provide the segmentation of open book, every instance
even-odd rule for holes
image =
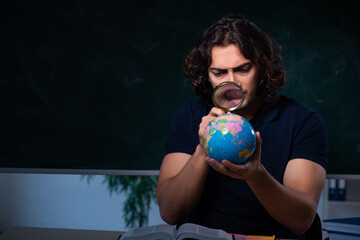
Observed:
[[[233,240],[233,236],[220,229],[213,229],[190,223],[185,223],[176,230],[175,226],[164,224],[158,225],[131,229],[121,236],[120,240],[144,240],[142,239],[151,240],[180,240],[190,238],[190,239],[205,240]]]
[[[176,230],[175,226],[164,224],[159,225],[137,228],[133,228],[128,231],[120,237],[120,240],[144,240],[142,239],[151,240],[181,240],[185,239],[206,240],[234,240],[267,239],[275,239],[275,236],[255,236],[236,234],[231,234],[224,231],[225,230],[208,228],[197,224],[189,223],[185,223]]]

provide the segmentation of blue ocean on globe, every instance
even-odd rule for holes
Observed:
[[[209,157],[213,158],[220,162],[225,159],[237,164],[241,164],[246,162],[250,158],[254,151],[256,146],[256,138],[254,129],[250,123],[244,118],[238,115],[230,113],[219,116],[209,123],[204,132],[204,147]]]

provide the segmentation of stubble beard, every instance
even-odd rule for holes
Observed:
[[[256,107],[259,104],[256,104],[260,101],[256,90],[253,94],[249,95],[246,93],[244,93],[244,101],[242,105],[237,109],[233,111],[233,113],[237,114],[246,118],[249,114],[252,115],[252,114]]]

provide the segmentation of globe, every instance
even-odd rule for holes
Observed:
[[[228,113],[220,116],[211,121],[205,129],[203,140],[205,151],[207,152],[208,156],[220,162],[225,159],[237,164],[241,164],[246,162],[254,152],[256,145],[256,138],[254,129],[250,123],[244,118],[236,114]]]

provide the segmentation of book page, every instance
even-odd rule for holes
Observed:
[[[201,240],[232,240],[232,236],[224,231],[220,229],[213,229],[202,226],[195,224],[190,223],[186,223],[182,225],[178,228],[176,240],[180,240],[190,238]]]
[[[172,240],[176,239],[174,237],[176,233],[176,230],[174,226],[165,224],[161,224],[161,225],[150,226],[146,227],[136,228],[131,229],[121,236],[120,240],[140,240],[145,239],[150,240],[155,239]]]

